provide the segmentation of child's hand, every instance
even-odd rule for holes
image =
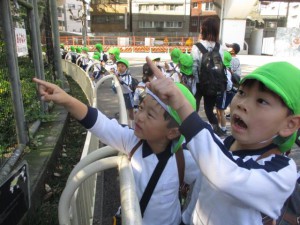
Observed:
[[[41,96],[41,100],[49,102],[49,101],[53,101],[56,105],[57,104],[64,106],[66,110],[70,112],[73,116],[75,119],[80,120],[84,118],[86,116],[88,109],[86,105],[75,98],[66,93],[66,92],[56,85],[33,77],[33,81],[38,84],[38,86],[39,92]]]
[[[192,107],[185,97],[179,89],[175,84],[173,80],[169,78],[166,78],[163,74],[152,61],[149,57],[145,57],[147,62],[157,79],[155,79],[149,83],[147,83],[147,87],[161,99],[162,101],[176,110],[180,116],[183,121],[188,115],[194,111]]]
[[[52,101],[56,104],[64,105],[68,100],[71,96],[69,96],[66,92],[56,85],[36,78],[33,78],[33,81],[38,84],[38,89],[41,96],[41,100],[47,102]]]

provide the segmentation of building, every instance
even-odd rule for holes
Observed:
[[[59,31],[73,32],[77,32],[81,33],[83,28],[83,13],[84,9],[82,1],[72,0],[64,0],[66,1],[57,6],[58,14]],[[87,23],[87,32],[90,32],[90,21],[89,10],[86,10],[86,15],[87,15],[86,19]]]
[[[96,33],[103,33],[112,32],[116,33],[121,32],[130,32],[130,25],[129,12],[129,8],[127,0],[91,0],[90,4],[91,12],[91,32]]]
[[[215,16],[215,17],[219,18],[215,9],[215,4],[214,6],[213,0],[192,0],[191,3],[191,8],[190,27],[190,32],[200,32],[200,27],[201,21],[202,21],[207,17]]]
[[[189,32],[190,14],[190,1],[184,0],[167,0],[163,1],[147,0],[132,0],[131,4],[132,12],[132,31],[135,32],[182,32],[184,33]]]

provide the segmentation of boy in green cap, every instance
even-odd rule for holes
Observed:
[[[182,83],[187,86],[192,93],[195,94],[196,90],[196,82],[193,75],[193,69],[192,71],[193,63],[193,59],[191,55],[185,54],[181,54],[181,55],[178,62],[179,62],[179,66],[181,75],[181,83]]]
[[[121,125],[114,119],[110,119],[97,109],[86,105],[69,95],[56,85],[34,78],[39,87],[39,92],[43,101],[52,101],[56,104],[64,106],[71,114],[76,119],[104,143],[131,157],[131,164],[136,186],[136,193],[140,201],[141,211],[143,218],[143,225],[178,225],[181,221],[181,213],[180,204],[178,196],[179,184],[180,185],[177,164],[176,155],[181,152],[185,162],[184,173],[184,181],[189,184],[193,182],[199,174],[199,170],[189,151],[180,148],[183,139],[178,129],[181,121],[176,111],[164,103],[149,90],[141,102],[135,117],[136,126],[134,130],[127,126]],[[151,186],[152,182],[149,182],[154,171],[157,167],[157,165],[162,166],[162,172],[158,179],[157,183],[152,194],[148,191],[144,192]],[[177,84],[176,87],[186,98],[193,109],[195,108],[195,100],[193,96],[183,84]],[[145,197],[149,194],[150,196],[149,202]],[[135,152],[132,148],[137,147]]]
[[[227,132],[226,123],[225,111],[228,106],[233,98],[236,91],[233,90],[232,75],[230,71],[231,62],[232,58],[231,54],[227,51],[224,51],[223,59],[223,63],[226,68],[227,84],[227,88],[225,89],[227,90],[222,93],[217,94],[216,105],[216,109],[218,121],[221,129],[220,135],[226,135]]]
[[[174,81],[175,82],[181,82],[181,77],[179,65],[178,66],[180,56],[183,54],[181,50],[177,48],[174,48],[171,52],[170,54],[171,58],[172,61],[169,63],[165,62],[165,71],[164,75],[167,77],[171,77]]]
[[[147,60],[158,79],[147,85],[157,96],[176,110],[182,121],[179,130],[185,136],[188,148],[191,152],[199,167],[202,175],[198,198],[191,220],[191,224],[212,224],[216,225],[233,224],[241,224],[245,225],[262,224],[263,214],[273,219],[277,219],[280,214],[283,204],[293,191],[297,178],[297,170],[295,162],[284,154],[294,145],[296,131],[300,128],[300,70],[287,62],[276,62],[267,64],[260,67],[241,80],[240,87],[231,104],[231,120],[232,136],[227,137],[223,143],[219,137],[214,134],[210,126],[202,120],[186,100],[182,93],[178,91],[172,81],[165,78],[152,64],[151,60]]]
[[[129,70],[129,64],[128,60],[124,59],[125,58],[120,58],[117,62],[117,76],[121,85],[122,90],[124,98],[125,104],[129,118],[130,122],[128,123],[133,127],[134,114],[133,113],[134,104],[133,97],[133,91],[131,87],[132,85],[132,78],[131,74]]]

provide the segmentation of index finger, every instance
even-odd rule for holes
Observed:
[[[154,62],[147,56],[146,59],[146,61],[149,66],[153,72],[153,74],[157,77],[155,78],[160,79],[164,78],[164,76],[160,69],[156,66]]]

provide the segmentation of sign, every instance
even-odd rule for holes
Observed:
[[[21,28],[15,28],[16,47],[17,51],[18,57],[23,56],[29,55],[28,54],[27,41],[26,34],[26,30]]]
[[[10,174],[8,178],[0,187],[0,225],[9,225],[18,224],[28,210],[30,206],[30,198],[29,183],[28,164],[24,161],[19,167]]]

